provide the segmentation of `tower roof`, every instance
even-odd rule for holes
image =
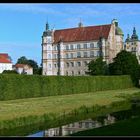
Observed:
[[[129,42],[130,41],[130,37],[128,33],[127,35],[127,37],[125,41],[125,42]]]
[[[133,33],[131,37],[132,40],[138,40],[138,35],[136,34],[136,30],[134,26],[133,31]]]
[[[116,34],[119,35],[124,35],[122,29],[120,27],[116,27]]]

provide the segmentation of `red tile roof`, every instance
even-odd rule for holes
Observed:
[[[11,63],[11,61],[7,59],[1,58],[0,59],[0,63]]]
[[[73,28],[58,30],[57,29],[54,33],[54,43],[57,43],[60,39],[61,38],[63,42],[71,42],[84,41],[99,40],[99,39],[101,36],[105,38],[106,39],[107,39],[110,31],[111,25],[112,24],[108,24],[108,25],[91,26],[83,27]]]
[[[23,67],[28,66],[28,68],[31,68],[31,66],[26,64],[16,64],[15,67],[18,68],[25,68]]]
[[[0,53],[0,63],[12,63],[10,59],[9,58],[8,54],[4,53]]]

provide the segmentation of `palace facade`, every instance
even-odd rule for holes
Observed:
[[[121,29],[118,25],[118,21],[114,18],[111,23],[111,24],[92,26],[84,26],[81,22],[79,23],[77,28],[72,28],[57,30],[50,30],[49,27],[48,22],[46,25],[46,29],[43,33],[42,38],[42,68],[43,66],[42,74],[45,75],[86,75],[86,71],[88,70],[87,64],[92,60],[97,58],[102,55],[103,59],[103,60],[107,62],[107,64],[112,62],[117,53],[121,51],[123,48],[123,33]]]

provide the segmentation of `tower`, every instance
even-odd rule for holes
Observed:
[[[138,38],[138,36],[136,32],[136,28],[134,26],[133,29],[133,34],[132,32],[131,39],[128,33],[126,40],[125,41],[124,49],[127,51],[131,52],[136,55],[137,58],[140,65],[140,42]]]
[[[51,75],[52,67],[52,49],[53,35],[53,31],[51,30],[49,30],[49,25],[47,21],[46,26],[46,28],[44,32],[43,31],[42,40],[42,74],[45,75]]]

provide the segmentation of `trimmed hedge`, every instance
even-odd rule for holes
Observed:
[[[108,90],[122,89],[129,88],[133,87],[133,84],[131,80],[130,76],[47,76],[31,75],[27,75],[5,74],[1,74],[0,77],[0,100],[8,100],[24,98],[28,98],[39,97],[48,96],[72,94],[84,93],[97,91]]]

